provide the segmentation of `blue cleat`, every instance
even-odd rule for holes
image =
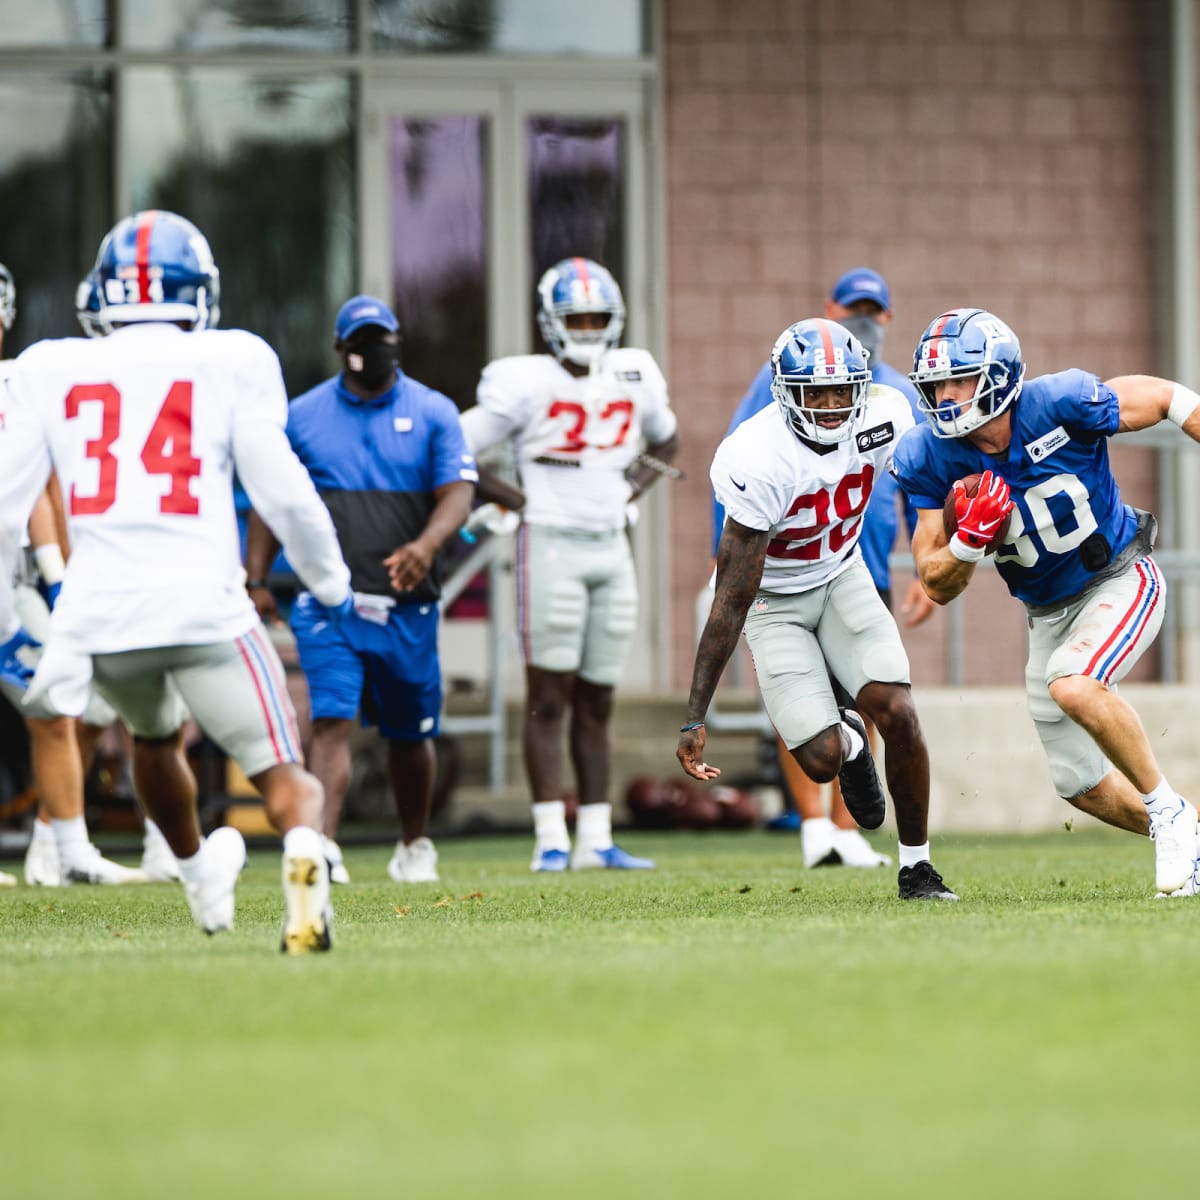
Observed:
[[[570,856],[568,851],[557,849],[535,849],[535,851],[530,870],[534,872],[564,872],[567,868]]]
[[[581,849],[577,847],[571,857],[571,869],[576,870],[597,869],[640,870],[653,869],[655,865],[653,860],[636,857],[614,845],[606,849]]]
[[[786,811],[766,822],[766,830],[773,832],[788,832],[792,833],[799,832],[801,827],[801,820],[798,811]]]

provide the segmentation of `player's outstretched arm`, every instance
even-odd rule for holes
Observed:
[[[1153,376],[1135,375],[1114,378],[1105,383],[1117,394],[1120,420],[1118,431],[1124,433],[1151,427],[1165,420],[1178,424],[1191,439],[1200,443],[1200,395],[1178,383]]]
[[[736,645],[751,603],[758,592],[771,532],[751,529],[727,517],[718,550],[715,596],[697,650],[686,717],[680,733],[677,757],[686,773],[698,779],[709,780],[719,776],[720,770],[703,762],[705,739],[704,718],[721,675]]]

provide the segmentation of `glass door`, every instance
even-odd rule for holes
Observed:
[[[437,82],[371,84],[363,122],[364,189],[361,217],[361,276],[366,290],[394,302],[403,332],[403,367],[420,381],[444,391],[463,409],[471,406],[481,370],[495,356],[542,351],[533,304],[535,284],[546,267],[566,256],[583,255],[605,263],[622,284],[628,312],[625,343],[649,346],[645,152],[642,84],[500,81],[484,85],[450,86]],[[669,582],[639,569],[643,601],[638,637],[630,656],[627,687],[650,687],[664,658]],[[634,539],[637,558],[662,565],[667,559],[650,551],[666,526],[661,496],[649,504]],[[509,601],[489,596],[497,619]]]

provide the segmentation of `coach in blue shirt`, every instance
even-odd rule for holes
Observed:
[[[437,648],[440,584],[437,553],[468,517],[478,476],[452,400],[406,376],[399,368],[400,329],[395,315],[381,300],[360,294],[344,303],[336,318],[334,347],[345,365],[342,372],[293,400],[288,411],[287,434],[333,518],[354,590],[355,612],[338,623],[306,592],[296,600],[291,621],[311,697],[312,735],[308,765],[326,789],[324,831],[333,882],[349,881],[335,838],[351,770],[350,734],[355,720],[378,727],[388,746],[389,772],[403,834],[387,867],[396,883],[437,882],[437,852],[426,834],[436,766],[434,745],[443,698]],[[247,587],[263,620],[279,620],[265,576],[277,548],[276,539],[254,513],[247,534]]]

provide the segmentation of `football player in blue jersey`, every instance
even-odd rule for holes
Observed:
[[[1030,631],[1026,681],[1029,709],[1047,756],[1054,785],[1064,800],[1111,824],[1155,839],[1157,888],[1164,895],[1191,895],[1200,890],[1197,868],[1197,811],[1174,791],[1161,772],[1137,714],[1114,688],[1151,645],[1163,621],[1165,586],[1152,556],[1156,519],[1124,503],[1109,464],[1107,438],[1171,420],[1200,442],[1200,396],[1178,383],[1150,376],[1122,376],[1105,382],[1077,368],[1027,380],[1017,336],[1001,319],[981,309],[962,308],[943,313],[928,326],[917,345],[912,375],[927,422],[902,439],[894,464],[900,484],[920,512],[912,547],[921,581],[936,603],[947,604],[969,584],[979,560],[994,547],[997,572],[1027,610]],[[948,535],[942,505],[954,493],[957,528]],[[982,475],[972,495],[961,481],[972,473]]]
[[[400,337],[398,318],[382,300],[361,294],[346,301],[335,318],[335,347],[345,369],[290,402],[286,433],[330,513],[351,574],[355,610],[334,628],[308,593],[301,593],[290,615],[300,661],[310,689],[312,726],[308,763],[325,788],[324,843],[333,883],[348,883],[350,878],[335,838],[352,767],[350,734],[355,722],[377,726],[387,744],[389,776],[402,831],[387,868],[397,884],[438,882],[437,850],[427,834],[436,770],[435,743],[443,701],[438,646],[440,575],[437,554],[468,518],[478,477],[453,400],[406,375],[399,367]],[[247,588],[263,620],[279,621],[266,575],[280,545],[256,514],[250,514],[246,547]]]
[[[800,830],[804,867],[839,865],[868,868],[887,865],[891,860],[873,849],[862,836],[844,804],[836,780],[833,784],[830,811],[827,817],[820,786],[806,777],[780,739],[776,738],[780,769],[796,807],[773,822],[771,828]],[[918,420],[917,391],[905,375],[882,360],[881,351],[893,314],[890,287],[883,276],[869,267],[855,267],[839,275],[824,303],[824,316],[850,330],[868,352],[873,383],[891,386],[906,396]],[[893,475],[888,471],[877,477],[863,521],[859,545],[876,588],[889,609],[893,607],[889,558],[899,530],[898,486]],[[734,413],[725,437],[749,418],[775,402],[771,388],[773,373],[769,359],[756,375]],[[935,606],[914,576],[900,601],[899,613],[906,627],[918,626],[932,614]],[[715,561],[726,510],[713,494],[713,556]],[[905,518],[909,535],[916,529],[916,510],[905,502]]]

